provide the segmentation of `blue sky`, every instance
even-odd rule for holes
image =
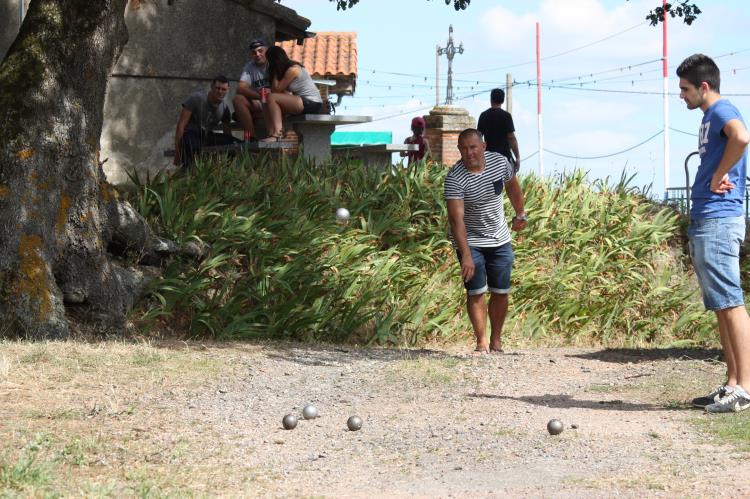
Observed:
[[[348,130],[391,130],[397,143],[408,135],[411,116],[426,114],[435,103],[435,48],[447,44],[448,26],[453,24],[455,44],[462,43],[465,51],[454,58],[454,93],[461,98],[456,102],[477,118],[489,102],[489,88],[504,86],[507,72],[519,83],[513,90],[513,113],[522,156],[525,171],[539,170],[538,148],[535,49],[535,23],[540,22],[543,93],[544,167],[546,175],[580,166],[593,177],[619,177],[622,171],[635,175],[636,186],[652,184],[653,195],[661,196],[664,189],[663,159],[664,141],[662,134],[625,153],[617,154],[642,142],[663,130],[662,27],[651,27],[643,18],[660,0],[552,0],[502,1],[474,0],[466,11],[457,12],[440,0],[363,0],[353,9],[338,12],[329,0],[283,0],[283,4],[312,20],[311,31],[357,31],[359,72],[356,96],[344,99],[339,114],[367,114],[377,120]],[[673,19],[668,23],[669,57],[669,96],[670,186],[684,185],[684,157],[696,148],[701,111],[688,111],[680,99],[675,67],[687,56],[698,51],[713,56],[722,71],[722,91],[750,120],[750,7],[745,0],[696,0],[703,12],[691,27]],[[441,59],[441,95],[444,100],[447,60]],[[610,156],[602,159],[581,159],[594,156]]]

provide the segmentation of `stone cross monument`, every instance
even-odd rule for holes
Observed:
[[[445,105],[452,105],[453,103],[452,74],[453,76],[452,67],[452,63],[453,59],[456,54],[462,54],[464,51],[462,43],[456,48],[453,41],[453,29],[451,24],[449,27],[449,38],[446,47],[442,48],[438,47],[437,52],[438,56],[442,55],[446,55],[448,62],[447,91]]]

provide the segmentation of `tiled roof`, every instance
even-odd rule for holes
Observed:
[[[276,45],[283,47],[290,59],[302,63],[309,73],[315,77],[330,77],[341,76],[357,78],[357,55],[356,32],[318,32],[315,37],[305,39],[303,45],[297,45],[295,41],[280,42]]]

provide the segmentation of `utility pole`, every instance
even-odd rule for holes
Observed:
[[[537,78],[537,93],[538,115],[538,144],[539,174],[542,178],[544,175],[544,163],[543,159],[544,153],[542,115],[542,107],[541,66],[540,31],[540,23],[536,22],[536,56]]]
[[[667,15],[664,11],[663,26],[663,105],[664,127],[663,132],[664,146],[664,196],[665,202],[668,198],[670,180],[669,175],[670,152],[669,129],[669,111],[668,90],[669,86],[668,77],[668,49],[667,26]],[[667,2],[663,0],[663,8],[666,9]]]
[[[462,43],[456,48],[453,42],[453,29],[451,24],[449,27],[449,37],[448,42],[445,48],[440,48],[438,45],[437,52],[438,57],[441,55],[446,55],[448,60],[448,70],[447,91],[445,105],[453,105],[452,72],[452,60],[457,53],[462,54],[464,50]]]
[[[512,114],[512,101],[513,81],[511,73],[506,73],[506,109],[508,113]]]

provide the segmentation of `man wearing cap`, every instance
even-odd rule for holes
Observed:
[[[253,40],[249,43],[250,59],[243,68],[236,94],[233,101],[237,120],[241,123],[244,129],[244,138],[246,142],[255,139],[254,118],[263,116],[261,100],[261,89],[270,89],[266,56],[267,44],[263,39],[258,38]]]
[[[491,101],[491,107],[480,114],[478,122],[477,128],[483,135],[488,151],[503,154],[514,166],[516,172],[520,167],[520,159],[518,143],[511,114],[501,108],[505,98],[505,92],[501,89],[497,88],[492,90],[490,95]]]
[[[415,162],[423,159],[432,152],[430,150],[429,141],[424,137],[425,125],[425,120],[421,117],[416,117],[412,119],[411,128],[413,135],[404,140],[404,144],[415,144],[419,145],[419,149],[416,151],[401,152],[401,156],[408,156],[408,164],[410,165]]]

